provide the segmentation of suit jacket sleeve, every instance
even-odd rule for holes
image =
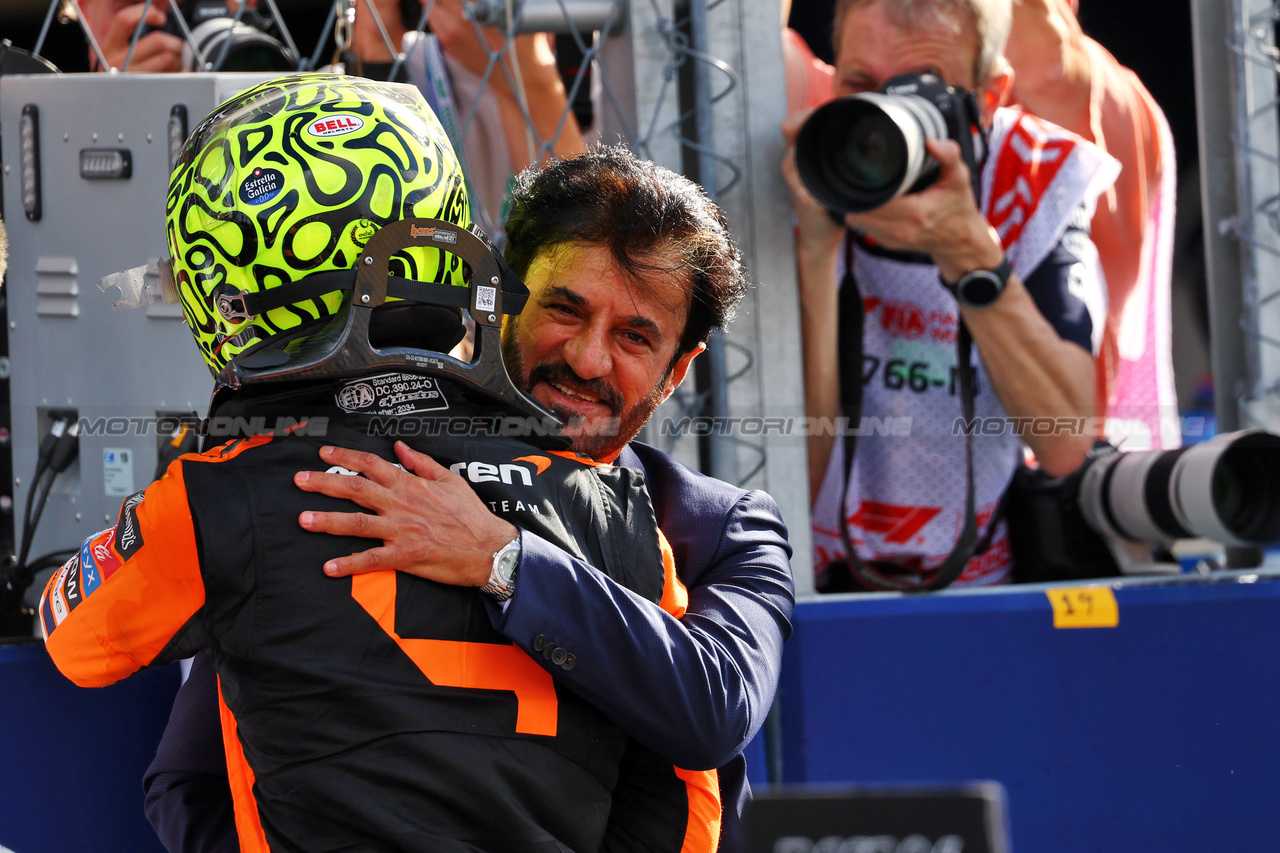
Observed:
[[[240,849],[235,827],[232,799],[218,713],[217,678],[210,658],[202,653],[195,656],[189,676],[177,693],[171,715],[155,756],[143,779],[146,816],[165,848],[172,853],[237,853]]]
[[[688,591],[687,611],[679,620],[615,583],[607,576],[530,533],[522,533],[522,554],[515,594],[505,611],[492,607],[495,627],[547,668],[558,681],[583,696],[642,743],[678,767],[696,770],[717,768],[738,753],[760,728],[771,705],[780,672],[782,644],[789,635],[794,596],[785,526],[775,503],[765,492],[746,492],[679,468],[669,458],[650,450],[645,466],[659,524],[671,544],[679,576]],[[568,655],[551,657],[561,647]]]

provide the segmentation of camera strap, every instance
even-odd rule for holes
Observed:
[[[863,398],[863,352],[865,313],[862,297],[853,273],[853,237],[847,233],[844,241],[845,273],[840,286],[838,305],[840,337],[838,344],[842,415],[846,418],[843,439],[845,473],[840,496],[840,532],[850,571],[866,588],[911,591],[932,591],[946,587],[958,577],[973,554],[985,550],[999,517],[994,517],[982,543],[978,542],[974,503],[974,486],[972,432],[964,429],[966,476],[965,516],[963,528],[950,554],[937,569],[933,579],[922,587],[916,587],[870,568],[858,557],[849,532],[848,515],[845,505],[848,487],[854,476],[853,470]],[[974,377],[971,359],[972,339],[963,319],[957,316],[957,376],[963,414],[966,424],[974,421]]]

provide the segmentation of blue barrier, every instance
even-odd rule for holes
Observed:
[[[1273,792],[1280,790],[1280,762],[1269,714],[1280,705],[1280,682],[1271,641],[1280,631],[1280,573],[1234,573],[1123,581],[1111,586],[1119,617],[1115,628],[1055,628],[1050,596],[1067,596],[1076,586],[1056,585],[910,595],[834,596],[803,601],[796,607],[794,636],[786,647],[780,700],[783,782],[808,785],[998,781],[1006,788],[1013,849],[1038,853],[1111,853],[1115,851],[1272,850],[1280,828]],[[141,776],[153,753],[179,681],[177,666],[141,674],[109,689],[84,690],[63,679],[38,645],[0,646],[0,779],[0,844],[18,852],[162,853],[142,815]],[[749,746],[753,784],[760,785],[766,763],[763,737]]]
[[[146,672],[108,688],[83,690],[58,673],[41,644],[0,645],[0,825],[0,845],[18,853],[67,853],[81,850],[96,853],[165,853],[143,815],[142,775],[153,757],[181,678],[177,664]]]
[[[990,779],[1006,786],[1014,849],[1039,853],[1113,853],[1117,851],[1275,850],[1280,824],[1273,797],[1280,788],[1279,740],[1269,716],[1280,705],[1275,640],[1280,631],[1280,575],[1232,572],[1215,576],[1125,580],[1112,586],[1119,619],[1115,628],[1056,628],[1050,595],[1071,595],[1070,584],[922,595],[836,596],[799,603],[794,636],[786,646],[781,694],[784,780],[788,784],[944,782]]]

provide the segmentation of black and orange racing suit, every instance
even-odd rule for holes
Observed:
[[[494,433],[506,431],[492,409],[474,406],[441,381],[443,412],[392,419],[349,414],[331,405],[312,405],[294,429],[240,439],[175,461],[161,479],[123,503],[117,525],[92,537],[48,583],[40,607],[49,652],[62,673],[83,686],[108,685],[146,666],[163,664],[205,649],[218,670],[224,733],[241,850],[250,851],[387,850],[422,851],[588,851],[600,848],[628,737],[591,705],[554,683],[548,669],[575,665],[571,659],[536,662],[493,629],[482,593],[386,570],[337,580],[319,570],[326,559],[368,548],[368,540],[308,533],[296,521],[302,510],[352,511],[353,504],[296,489],[292,474],[315,467],[321,445],[338,444],[393,460],[396,435],[466,477],[482,500],[523,532],[555,543],[644,597],[657,602],[675,573],[641,477],[632,469],[600,466]],[[687,787],[715,796],[715,777]]]

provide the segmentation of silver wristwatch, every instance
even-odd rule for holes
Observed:
[[[488,583],[479,589],[501,603],[510,599],[514,592],[515,578],[521,555],[521,548],[519,534],[514,539],[492,555],[493,559]]]

